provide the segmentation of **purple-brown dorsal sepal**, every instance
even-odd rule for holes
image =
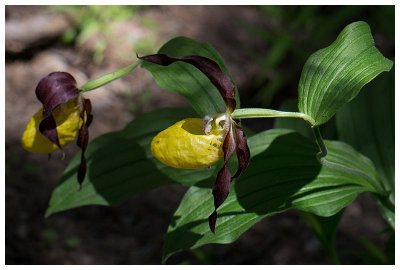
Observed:
[[[229,194],[230,190],[231,175],[227,164],[225,163],[218,173],[216,181],[214,184],[212,192],[214,198],[214,202],[215,212],[218,207],[225,201]],[[213,232],[215,231],[216,213],[215,214],[213,213],[209,218],[209,223],[210,227]],[[212,215],[215,215],[215,220],[212,224],[213,219]]]
[[[36,95],[39,100],[43,105],[43,118],[47,118],[58,105],[65,103],[78,96],[79,92],[76,86],[76,82],[73,76],[68,73],[64,72],[54,72],[41,79],[39,83],[36,88]]]
[[[81,100],[83,109],[80,114],[80,116],[83,121],[82,126],[80,127],[77,141],[77,145],[81,148],[81,161],[80,165],[78,169],[78,181],[80,185],[81,186],[86,174],[86,163],[85,152],[88,144],[89,136],[89,132],[88,128],[92,121],[93,117],[91,113],[91,103],[89,99],[86,99],[82,98]]]
[[[195,55],[191,55],[178,58],[171,57],[165,54],[155,54],[141,57],[139,59],[160,65],[167,66],[175,62],[180,61],[188,63],[194,66],[207,76],[214,86],[217,88],[225,102],[228,109],[232,112],[236,109],[235,88],[232,82],[229,77],[224,73],[216,62],[208,58],[201,56]]]
[[[236,152],[238,160],[238,169],[232,179],[239,177],[242,172],[246,169],[250,161],[250,152],[245,134],[241,128],[241,127],[235,124],[234,124],[236,139],[237,146],[236,148]]]
[[[76,86],[76,82],[74,78],[69,73],[63,72],[54,72],[41,79],[35,90],[36,95],[39,100],[43,105],[43,118],[39,125],[39,131],[52,142],[61,148],[59,143],[58,136],[56,128],[56,123],[52,113],[55,108],[61,104],[65,103],[78,96],[79,92]]]
[[[236,149],[236,143],[233,135],[232,126],[233,125],[229,124],[229,130],[224,140],[222,148],[224,153],[224,158],[225,164],[227,163]]]

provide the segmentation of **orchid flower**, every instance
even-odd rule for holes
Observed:
[[[164,54],[156,54],[142,57],[138,57],[142,60],[165,66],[180,61],[188,63],[194,66],[204,73],[218,90],[225,102],[226,106],[226,112],[222,112],[214,115],[208,114],[203,119],[199,118],[191,118],[182,120],[161,132],[155,136],[151,144],[151,150],[154,156],[161,162],[172,167],[186,169],[195,169],[208,167],[214,164],[223,157],[225,163],[219,171],[213,187],[212,192],[214,199],[214,210],[209,217],[209,225],[212,232],[215,233],[216,222],[217,218],[217,209],[226,199],[230,191],[230,184],[232,180],[238,177],[247,168],[250,158],[250,153],[245,134],[238,124],[239,120],[233,119],[230,114],[236,109],[235,89],[233,84],[230,79],[213,60],[201,56],[193,55],[176,58],[168,56]],[[232,177],[228,167],[228,162],[235,150],[236,152],[239,164],[237,173]],[[236,139],[234,138],[233,129],[235,134]]]
[[[93,117],[91,113],[91,104],[89,99],[85,99],[81,94],[79,89],[76,86],[76,82],[71,74],[64,72],[54,72],[41,79],[36,88],[36,96],[43,105],[41,109],[31,118],[23,134],[21,141],[23,147],[28,151],[35,153],[50,153],[65,146],[76,139],[78,146],[82,149],[81,162],[78,172],[78,180],[80,184],[83,182],[86,170],[86,161],[84,155],[88,141],[88,129]]]

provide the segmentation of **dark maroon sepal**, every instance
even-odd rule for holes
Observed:
[[[229,128],[229,130],[224,140],[222,148],[224,153],[224,159],[225,163],[227,163],[236,149],[236,143],[234,138],[232,129],[232,125],[230,123]]]
[[[54,109],[61,104],[65,103],[78,96],[79,92],[76,86],[76,82],[74,78],[69,73],[63,72],[54,72],[41,79],[39,83],[36,88],[36,95],[39,100],[43,105],[43,118],[39,125],[39,129],[41,133],[60,148],[61,148],[59,143],[55,120],[52,115]]]
[[[73,76],[68,73],[64,72],[54,72],[41,79],[39,83],[36,88],[36,95],[43,105],[43,118],[47,118],[58,105],[65,103],[74,98],[80,93],[76,86],[76,82]]]
[[[235,88],[232,82],[228,76],[224,73],[216,62],[208,58],[202,56],[192,55],[182,57],[178,58],[171,57],[165,54],[155,54],[141,57],[139,59],[163,66],[167,66],[175,62],[180,61],[188,63],[194,66],[204,73],[213,84],[217,88],[225,102],[228,109],[232,112],[236,109]]]
[[[232,179],[239,177],[242,172],[246,169],[250,161],[250,151],[248,146],[246,137],[243,131],[240,126],[234,124],[236,139],[237,144],[236,151],[237,156],[239,165],[238,168],[237,172],[235,174]]]
[[[80,185],[81,186],[85,177],[86,171],[86,162],[85,155],[84,155],[88,144],[89,136],[89,132],[88,128],[92,121],[93,117],[91,113],[91,103],[89,99],[86,99],[82,98],[82,105],[83,109],[80,115],[80,116],[83,121],[83,123],[79,131],[77,142],[77,144],[81,149],[81,161],[80,165],[78,169],[78,181]]]

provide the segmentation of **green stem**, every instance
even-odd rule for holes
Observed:
[[[341,264],[339,258],[334,244],[334,240],[331,240],[332,242],[329,246],[327,250],[328,256],[330,263],[334,265],[338,265]]]
[[[90,81],[85,84],[78,89],[83,92],[93,90],[109,83],[125,75],[130,72],[138,66],[141,62],[141,60],[137,61],[131,65],[121,69],[111,72],[96,79]]]
[[[315,126],[316,123],[314,119],[308,115],[302,113],[296,112],[288,112],[275,110],[256,108],[251,108],[247,109],[238,109],[234,111],[231,115],[232,118],[264,118],[281,117],[285,117],[300,118],[308,122],[311,126]]]
[[[318,152],[317,154],[317,158],[320,160],[326,156],[328,152],[326,146],[324,142],[318,126],[313,126],[312,129],[314,136],[316,140],[316,142],[320,150],[319,154]]]

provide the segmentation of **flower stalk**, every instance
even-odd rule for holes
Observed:
[[[315,120],[310,116],[302,113],[296,112],[290,112],[258,108],[248,108],[244,109],[238,109],[234,111],[231,115],[231,117],[236,119],[249,118],[266,118],[283,117],[300,118],[308,122],[311,126],[315,126],[316,124]]]
[[[90,81],[78,88],[82,92],[90,91],[105,85],[112,82],[113,81],[122,77],[130,72],[140,65],[142,61],[140,60],[139,60],[134,63],[124,68],[111,72],[96,79]]]

